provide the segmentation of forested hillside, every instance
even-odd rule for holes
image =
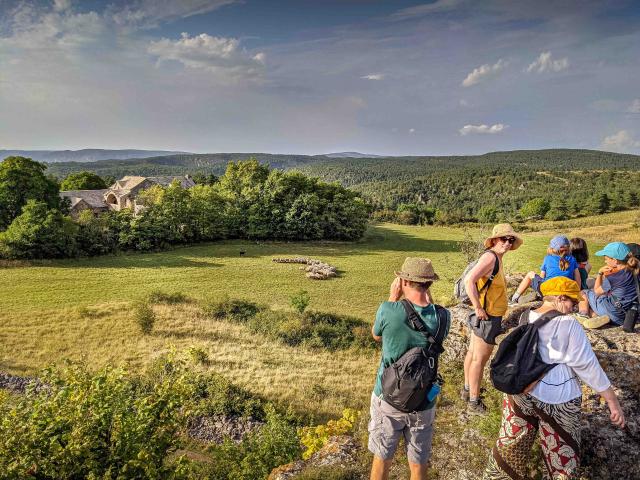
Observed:
[[[495,221],[546,217],[557,220],[574,216],[622,210],[639,206],[640,156],[588,150],[553,149],[525,151],[497,152],[474,156],[358,158],[329,158],[325,156],[283,155],[239,153],[192,155],[177,155],[131,160],[116,160],[88,163],[66,163],[50,164],[48,172],[62,178],[72,172],[83,170],[92,171],[104,177],[118,178],[127,175],[223,173],[228,162],[252,157],[277,169],[297,169],[326,181],[336,181],[363,194],[376,207],[378,219],[412,223],[454,223],[466,221]]]

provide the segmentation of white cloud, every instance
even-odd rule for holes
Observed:
[[[502,132],[509,127],[507,125],[499,123],[491,126],[484,124],[478,125],[474,125],[468,124],[459,129],[459,133],[464,136],[470,134],[497,134]]]
[[[630,113],[640,114],[640,99],[634,99],[627,109],[627,112]]]
[[[628,130],[621,130],[620,131],[612,135],[605,137],[601,144],[601,148],[606,151],[627,152],[633,149],[640,148],[640,141],[636,140]]]
[[[71,7],[71,0],[54,0],[54,10],[60,12],[67,10]]]
[[[362,79],[378,81],[384,79],[385,75],[380,73],[375,73],[377,74],[370,74],[359,77]]]
[[[462,84],[463,87],[469,87],[478,83],[482,80],[496,75],[508,65],[508,62],[500,59],[493,65],[485,64],[481,66],[476,68],[470,73],[467,76],[463,81]]]
[[[201,14],[209,12],[230,4],[237,3],[238,0],[136,0],[127,5],[125,8],[119,9],[112,7],[112,17],[116,24],[123,26],[128,26],[153,27],[164,21],[169,21]]]
[[[414,128],[410,128],[409,131],[410,135],[411,134],[415,133],[416,130]]]
[[[401,20],[409,18],[418,17],[440,12],[448,11],[454,9],[464,1],[462,0],[436,0],[435,2],[415,6],[402,9],[394,13],[391,17],[397,20]]]
[[[149,44],[148,52],[158,57],[159,62],[170,60],[178,61],[188,68],[203,69],[212,72],[225,74],[235,78],[245,78],[254,77],[260,74],[265,62],[265,54],[261,52],[253,55],[240,48],[240,41],[234,38],[216,37],[204,33],[191,38],[187,33],[182,33],[181,38],[175,42],[165,38],[158,41],[153,41]]]
[[[552,59],[552,54],[549,50],[548,52],[542,52],[536,60],[527,67],[526,72],[529,73],[559,72],[568,68],[569,62],[567,57],[555,60]]]

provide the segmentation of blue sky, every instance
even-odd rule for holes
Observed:
[[[344,150],[393,155],[473,154],[499,150],[568,147],[640,153],[640,4],[636,1],[579,1],[439,0],[435,1],[381,0],[127,0],[81,0],[32,1],[0,0],[0,149],[127,148],[172,149],[199,152],[261,152],[317,154]]]

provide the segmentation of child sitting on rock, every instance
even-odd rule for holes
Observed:
[[[576,281],[580,286],[581,282],[581,278],[576,259],[571,255],[571,251],[569,239],[565,236],[561,235],[557,235],[551,239],[547,253],[540,268],[540,275],[533,271],[527,273],[513,295],[510,302],[512,304],[517,304],[519,299],[526,290],[530,287],[540,296],[540,285],[546,280],[556,277],[563,276]]]
[[[581,290],[585,290],[589,288],[587,281],[589,273],[592,267],[588,260],[589,260],[589,254],[586,242],[584,239],[577,237],[570,239],[571,254],[577,261],[581,279],[580,283],[581,287]]]

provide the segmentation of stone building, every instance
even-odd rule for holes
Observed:
[[[70,215],[75,218],[83,211],[90,209],[95,215],[110,210],[118,211],[127,208],[137,212],[142,206],[136,203],[136,198],[140,192],[155,185],[168,186],[174,181],[178,181],[183,188],[192,188],[196,183],[188,176],[157,176],[153,177],[131,176],[126,176],[115,182],[109,189],[95,190],[83,190],[61,191],[60,196],[70,200]]]

